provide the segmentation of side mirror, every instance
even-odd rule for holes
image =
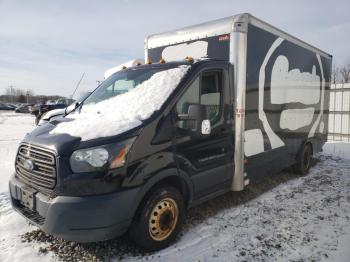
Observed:
[[[210,120],[202,120],[201,125],[201,134],[204,135],[210,135],[211,131],[211,125]]]
[[[188,112],[188,114],[180,115],[179,116],[180,121],[183,121],[186,128],[184,129],[188,129],[192,131],[194,136],[200,136],[198,137],[209,135],[211,132],[211,126],[209,118],[208,120],[208,115],[207,108],[205,105],[195,104],[191,104],[193,105],[189,105]]]

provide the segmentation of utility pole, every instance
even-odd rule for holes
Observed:
[[[13,93],[14,89],[15,86],[11,85],[7,86],[10,88],[10,94],[12,104],[14,101],[14,97]]]

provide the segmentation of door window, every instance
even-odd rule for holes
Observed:
[[[220,105],[222,89],[222,76],[221,72],[207,72],[209,73],[205,73],[202,75],[201,88],[200,103],[204,105],[206,105],[210,121],[213,123],[218,119],[220,109]]]
[[[216,70],[214,71],[208,71],[204,72],[193,81],[186,91],[179,100],[176,105],[176,110],[178,115],[184,115],[188,114],[188,110],[190,105],[197,104],[201,104],[206,106],[209,119],[212,125],[219,120],[220,116],[220,110],[222,102],[222,75],[223,75],[221,70]],[[194,121],[190,121],[179,121],[178,127],[185,129],[193,129],[194,125],[195,125]]]
[[[188,109],[191,104],[198,104],[200,103],[199,94],[200,81],[200,77],[197,77],[192,83],[186,91],[182,96],[178,102],[176,106],[177,112],[179,114],[188,114]]]

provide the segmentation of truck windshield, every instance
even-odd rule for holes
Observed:
[[[95,104],[107,99],[111,98],[129,91],[138,85],[152,77],[155,73],[166,70],[171,69],[168,67],[163,67],[159,68],[133,68],[123,71],[118,72],[109,77],[84,101],[84,105],[89,104]]]

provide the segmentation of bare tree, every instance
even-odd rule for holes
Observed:
[[[9,96],[11,96],[15,94],[15,91],[14,86],[11,85],[9,86],[5,89],[5,94]]]
[[[15,102],[15,89],[13,85],[9,85],[6,89],[5,92],[5,96],[6,94],[9,98],[10,102]]]
[[[338,83],[340,79],[339,80],[340,76],[340,71],[339,66],[338,68],[335,64],[334,67],[332,69],[332,81],[331,79],[332,84],[336,84]]]
[[[350,82],[350,64],[349,64],[345,66],[344,65],[341,69],[340,67],[340,72],[342,79],[343,83],[347,83]]]

